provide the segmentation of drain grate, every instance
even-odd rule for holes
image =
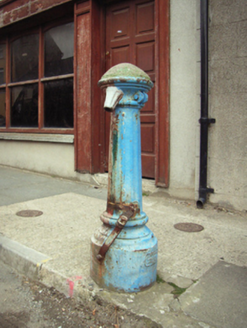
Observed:
[[[201,225],[197,224],[188,222],[183,222],[185,223],[178,223],[174,225],[174,228],[181,231],[188,232],[199,232],[203,230],[205,228]]]
[[[23,210],[16,213],[17,216],[26,217],[35,217],[40,216],[44,213],[42,211],[34,210]]]

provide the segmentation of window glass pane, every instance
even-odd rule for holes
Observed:
[[[74,22],[58,26],[49,30],[45,34],[45,76],[47,77],[60,75],[73,73],[73,64],[74,42]]]
[[[73,128],[73,79],[66,79],[62,80],[49,82],[44,83],[44,127],[67,128]]]
[[[38,34],[31,34],[33,35],[24,36],[12,42],[11,47],[11,81],[14,82],[30,80],[37,79],[38,77],[38,61],[39,43],[39,39]]]
[[[6,62],[6,45],[4,44],[0,44],[0,84],[4,84],[5,82],[5,78]]]
[[[38,84],[33,84],[31,85],[13,87],[11,90],[11,127],[38,127]]]
[[[0,127],[5,127],[6,125],[6,112],[5,107],[6,109],[5,102],[5,91],[6,90],[2,89],[0,91]]]

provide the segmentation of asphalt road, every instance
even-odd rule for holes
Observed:
[[[0,261],[0,328],[81,328],[93,328],[95,327],[108,328],[112,327],[117,328],[127,328],[131,327],[140,328],[155,328],[159,326],[142,317],[138,317],[128,312],[119,309],[113,305],[105,304],[99,299],[93,300],[88,304],[84,304],[72,298],[67,297],[53,288],[48,288],[38,282],[33,281],[19,274],[11,268]]]

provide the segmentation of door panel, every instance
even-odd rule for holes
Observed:
[[[111,26],[110,28],[111,36],[111,40],[116,40],[123,37],[129,37],[130,35],[130,27],[128,23],[130,14],[130,9],[128,6],[127,8],[123,8],[119,10],[114,10],[110,12],[110,17],[111,23],[110,21]]]
[[[154,124],[148,124],[145,123],[141,124],[142,145],[142,151],[146,153],[151,153],[151,155],[154,151],[154,144],[155,136],[154,132],[155,127]]]
[[[153,32],[154,30],[155,25],[154,14],[154,1],[150,1],[146,3],[144,3],[136,4],[136,34],[146,33],[149,32]]]
[[[125,62],[129,62],[130,60],[130,50],[129,46],[127,46],[123,47],[113,48],[111,53],[112,59],[112,66],[114,66],[120,63]]]
[[[155,85],[155,10],[154,1],[146,0],[136,0],[132,1],[124,1],[107,6],[106,11],[106,70],[117,64],[124,62],[129,62],[143,69],[150,77]],[[142,151],[142,171],[143,177],[155,178],[155,131],[156,127],[155,116],[155,110],[154,87],[149,93],[149,100],[141,111],[141,129]],[[109,142],[109,127],[110,115],[106,112],[105,121],[105,141],[106,149],[105,153],[106,171],[107,166]]]
[[[146,72],[153,72],[154,70],[154,42],[149,42],[151,43],[145,43],[137,44],[136,47],[136,62],[137,66]]]

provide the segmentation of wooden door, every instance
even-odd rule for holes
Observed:
[[[106,70],[119,63],[128,62],[137,66],[147,73],[155,85],[155,6],[154,1],[146,0],[136,0],[132,1],[124,1],[113,4],[107,6],[106,11]],[[143,177],[151,178],[155,177],[155,96],[155,87],[148,93],[149,99],[141,111],[141,126],[142,158],[142,173]],[[110,114],[106,112],[105,123],[105,168],[107,171],[107,163],[109,144]]]

